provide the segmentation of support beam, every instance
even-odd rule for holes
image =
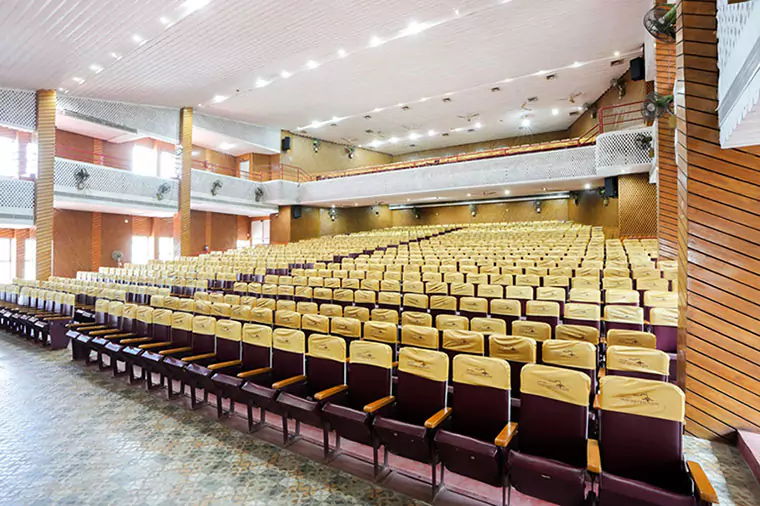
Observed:
[[[181,164],[179,187],[179,207],[178,211],[180,226],[180,235],[179,239],[180,247],[180,252],[182,256],[188,256],[199,253],[192,251],[191,232],[191,197],[192,141],[193,108],[184,108],[180,110],[180,143],[182,147]]]
[[[56,114],[56,90],[38,90],[37,95],[37,117],[38,159],[37,178],[35,184],[36,270],[36,279],[44,281],[51,277],[52,263],[54,177],[55,142],[56,134],[55,126]]]

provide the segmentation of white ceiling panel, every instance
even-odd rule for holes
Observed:
[[[517,127],[526,112],[519,107],[530,96],[540,97],[533,107],[530,130],[534,133],[567,128],[571,122],[567,97],[578,92],[577,104],[594,101],[625,68],[608,66],[617,51],[627,58],[638,54],[646,36],[641,21],[652,0],[321,0],[317,2],[259,0],[3,0],[0,33],[0,86],[28,89],[59,88],[72,95],[172,107],[201,106],[204,112],[273,127],[295,130],[315,122],[329,122],[317,129],[307,128],[307,134],[338,142],[367,144],[376,139],[396,137],[408,139],[376,148],[393,154],[523,134]],[[477,113],[483,128],[468,134],[425,137],[408,142],[409,132],[424,134],[469,126],[459,117]],[[559,69],[557,80],[548,81],[537,71]],[[329,126],[332,117],[344,118],[334,127]],[[403,112],[396,104],[407,104],[411,109]],[[490,93],[492,86],[500,86],[500,93]],[[573,62],[590,62],[572,69]],[[452,102],[441,102],[448,92]],[[310,60],[319,66],[308,70]],[[215,104],[215,95],[226,99]],[[372,37],[384,43],[375,46]]]

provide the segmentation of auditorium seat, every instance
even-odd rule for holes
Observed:
[[[660,381],[668,381],[670,366],[670,360],[666,353],[656,349],[627,346],[612,345],[607,348],[604,375],[615,376],[615,375]]]
[[[193,317],[190,338],[187,346],[163,350],[158,353],[165,357],[162,363],[168,382],[168,396],[172,397],[172,380],[178,380],[181,385],[181,392],[185,391],[185,386],[189,386],[191,395],[191,407],[194,408],[196,404],[195,392],[197,383],[196,378],[186,369],[190,363],[212,359],[215,357],[216,325],[217,321],[213,316],[198,315]],[[204,394],[204,404],[209,399],[207,390]]]
[[[677,377],[677,352],[678,330],[678,309],[662,308],[653,308],[650,312],[650,325],[652,333],[656,336],[656,348],[669,354],[670,360],[670,381],[675,382]]]
[[[624,330],[620,329],[614,330],[609,331],[606,336],[607,346],[630,346],[648,348],[654,349],[657,348],[656,340],[656,336],[649,332]]]
[[[507,361],[510,367],[511,379],[510,383],[512,395],[511,403],[512,407],[512,420],[519,421],[520,407],[520,395],[521,373],[523,367],[527,364],[535,364],[537,359],[537,342],[533,339],[524,337],[500,335],[492,335],[489,339],[489,356]]]

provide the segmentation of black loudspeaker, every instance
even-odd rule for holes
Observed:
[[[605,178],[605,197],[612,198],[618,198],[618,177],[609,177]]]
[[[630,63],[630,76],[632,81],[636,81],[645,80],[645,61],[643,57],[638,57],[631,60]]]
[[[293,205],[295,206],[292,206],[292,217],[295,219],[299,219],[301,216],[301,206],[297,205]]]
[[[286,136],[281,139],[281,150],[282,152],[286,152],[290,150],[291,148],[291,138],[290,136]]]

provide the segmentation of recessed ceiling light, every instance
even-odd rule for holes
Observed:
[[[546,70],[539,70],[533,75],[544,75],[548,73],[548,71]]]
[[[132,39],[135,43],[140,44],[144,42],[145,40],[138,34],[134,34],[132,37]]]
[[[111,52],[110,55],[113,58],[118,60],[121,59],[121,55],[117,54],[119,53]]]
[[[81,84],[85,82],[85,79],[84,79],[80,77],[73,77],[72,80],[79,84]]]
[[[344,119],[337,116],[333,116],[331,119],[332,122],[337,122],[341,120],[342,119]]]
[[[164,25],[166,25],[170,24],[170,20],[166,17],[163,16],[159,18],[159,22]]]
[[[577,68],[581,67],[585,64],[584,62],[576,61],[570,66],[573,68]]]
[[[584,107],[582,106],[578,106],[576,109],[579,111],[583,111],[584,109]]]
[[[555,108],[556,109],[552,109],[552,115],[556,116],[559,115],[559,110]]]
[[[229,98],[228,96],[220,95],[216,95],[212,98],[212,102],[215,103],[220,103],[225,101]]]
[[[266,80],[262,78],[258,78],[255,83],[255,86],[258,88],[262,88],[268,85],[271,81]]]
[[[93,64],[89,67],[93,72],[97,73],[96,74],[101,72],[103,69],[103,67],[97,64]]]
[[[615,51],[614,54],[615,57],[619,57],[621,54],[621,52],[619,51]]]
[[[432,130],[428,130],[427,135],[431,137],[436,135],[436,131],[431,129]]]
[[[424,102],[430,99],[428,97],[424,97],[420,99],[419,102]]]
[[[348,53],[343,49],[342,48],[337,51],[339,57],[342,58],[346,57]]]
[[[504,193],[506,195],[508,195],[512,192],[509,190],[505,190]]]
[[[390,137],[392,138],[388,139],[388,142],[393,144],[398,142],[400,140],[396,137]]]
[[[476,122],[474,126],[474,128],[479,129],[482,127],[482,123],[478,122]]]
[[[376,108],[371,112],[379,112],[385,109],[381,108]]]
[[[543,186],[542,191],[547,191],[547,189],[548,188],[544,187]]]
[[[418,23],[415,21],[411,21],[404,32],[408,35],[412,35],[417,34],[425,30],[427,26],[424,24]]]
[[[451,129],[455,132],[461,132],[465,130],[463,127],[457,127],[453,129]]]
[[[284,79],[288,79],[292,74],[289,72],[285,70],[283,70],[282,72],[281,70],[280,76]]]
[[[235,147],[235,144],[227,143],[226,142],[219,145],[219,149],[223,150],[227,150],[231,149]]]
[[[503,83],[509,83],[513,81],[513,78],[507,78],[501,81]]]
[[[423,136],[419,133],[413,132],[409,134],[408,139],[413,141],[418,139]]]
[[[407,198],[406,201],[408,202],[412,199],[409,198]]]
[[[370,47],[377,47],[383,44],[383,40],[376,36],[371,37],[371,38],[369,43]]]
[[[470,197],[471,197],[471,194],[469,193],[465,196]]]
[[[357,206],[358,206],[358,203],[355,203],[352,205]]]
[[[320,123],[320,122],[316,120],[313,120],[309,126],[311,128],[317,128],[322,125]]]
[[[208,4],[211,0],[186,0],[181,6],[186,9],[187,15],[195,11],[200,9]]]
[[[587,183],[584,185],[584,189],[588,190],[591,189],[591,185],[590,183]]]
[[[309,60],[306,64],[306,67],[309,69],[314,69],[318,67],[319,65],[319,63],[313,60]]]
[[[459,17],[460,13],[459,9],[454,9],[454,13],[457,17],[458,15]]]
[[[531,123],[530,119],[528,118],[523,118],[521,121],[521,126],[524,127],[529,127]]]

